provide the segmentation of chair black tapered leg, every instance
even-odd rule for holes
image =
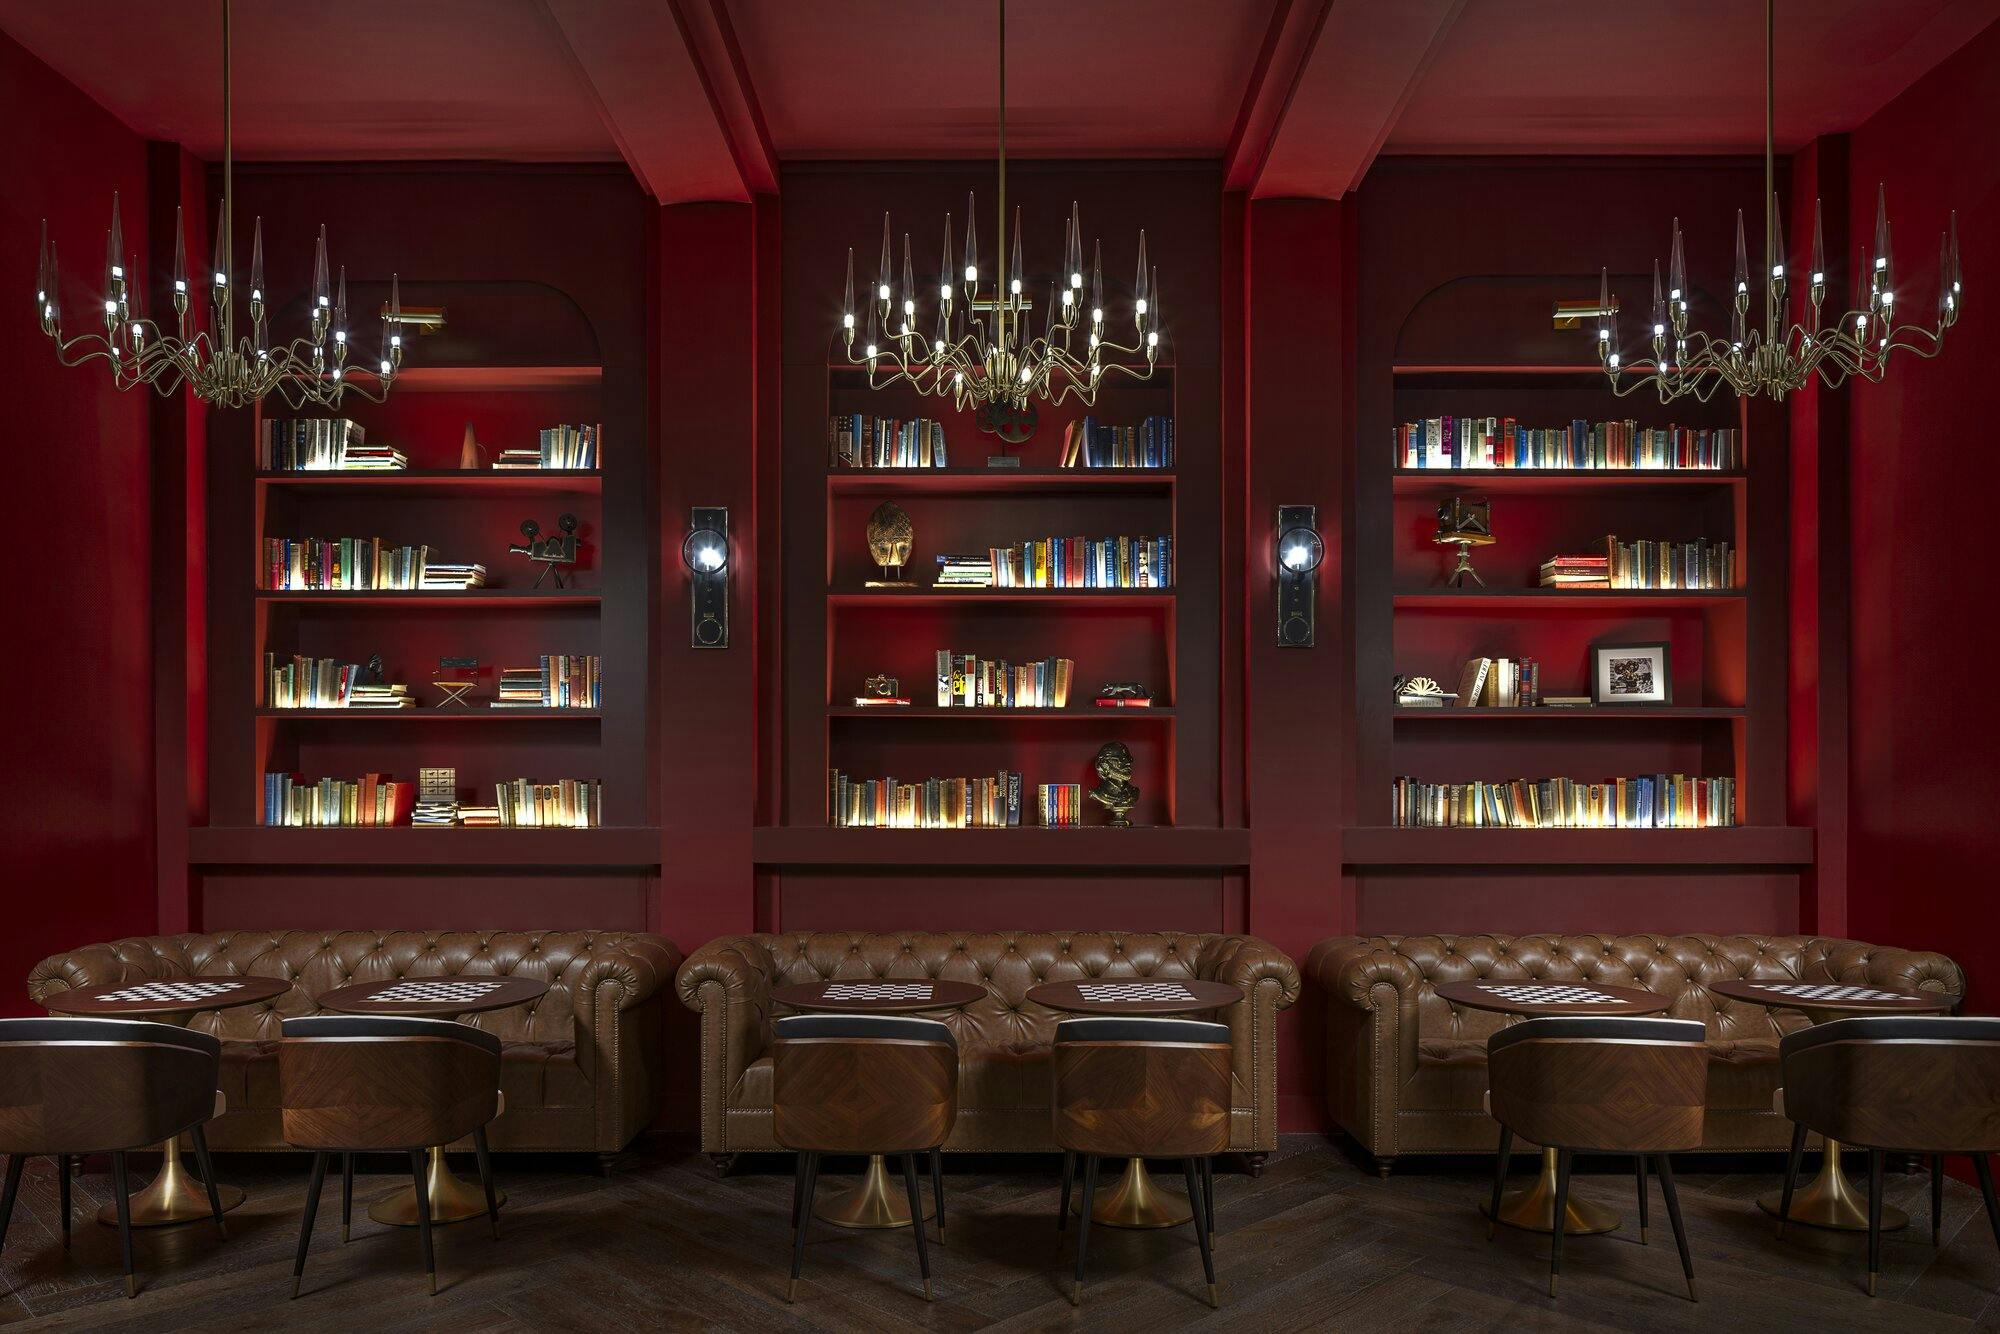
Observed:
[[[122,1151],[112,1154],[113,1184],[120,1233],[121,1255],[128,1299],[137,1296],[137,1285],[133,1254],[133,1240],[126,1155]]]
[[[342,1155],[342,1196],[341,1219],[341,1240],[344,1245],[349,1240],[351,1232],[351,1217],[354,1177],[354,1153],[345,1151]]]
[[[922,1215],[922,1199],[915,1166],[915,1153],[905,1153],[903,1157],[903,1169],[925,1298],[927,1302],[933,1300],[933,1289],[928,1259],[925,1221]]]
[[[1548,1293],[1551,1298],[1556,1297],[1560,1271],[1563,1240],[1565,1231],[1572,1152],[1560,1148],[1557,1153],[1557,1176],[1552,1229]]]
[[[215,1175],[205,1136],[204,1128],[198,1124],[191,1128],[190,1132],[196,1156],[198,1169],[203,1179],[213,1218],[220,1236],[227,1237],[227,1228]]]
[[[1880,1244],[1884,1159],[1883,1151],[1871,1149],[1868,1153],[1869,1177],[1868,1221],[1868,1270],[1867,1293],[1872,1297],[1876,1295],[1880,1265]]]
[[[1513,1134],[1512,1129],[1502,1126],[1496,1157],[1495,1173],[1488,1216],[1488,1241],[1494,1237],[1512,1148]]]
[[[1782,1192],[1776,1235],[1783,1238],[1801,1165],[1807,1129],[1803,1123],[1794,1123]]]
[[[795,1154],[794,1191],[790,1217],[791,1226],[795,1234],[801,1224],[801,1207],[803,1199],[808,1155],[801,1151]]]
[[[4,1190],[0,1190],[0,1248],[4,1247],[5,1238],[19,1191],[19,1186],[27,1160],[27,1154],[10,1154],[5,1179]],[[65,1234],[67,1229],[67,1212],[65,1208]]]
[[[1077,1154],[1065,1151],[1063,1158],[1061,1185],[1061,1198],[1058,1216],[1058,1232],[1066,1231],[1067,1221],[1069,1215]]]
[[[929,1157],[937,1226],[941,1240],[945,1225],[944,1193],[942,1179],[942,1147],[931,1150]]]
[[[786,1299],[788,1303],[794,1301],[802,1270],[805,1244],[811,1218],[819,1165],[819,1153],[805,1152],[799,1155],[797,1193],[799,1201],[795,1218],[792,1264]]]
[[[57,1160],[58,1168],[61,1217],[61,1238],[63,1250],[68,1251],[71,1247],[72,1182],[71,1177],[72,1159],[70,1155],[59,1155]],[[4,1235],[4,1220],[0,1220],[0,1235]]]
[[[477,1127],[472,1131],[478,1168],[487,1204],[487,1209],[492,1235],[497,1240],[499,1233],[498,1198],[491,1160],[489,1144],[483,1127]]]
[[[1088,1240],[1094,1206],[1094,1198],[1100,1160],[1096,1155],[1082,1155],[1082,1191],[1076,1266],[1071,1295],[1072,1304],[1080,1305],[1082,1283],[1085,1271]]]
[[[1214,1208],[1213,1157],[1203,1157],[1199,1162],[1202,1184],[1203,1203],[1211,1247],[1216,1243]]]
[[[423,1150],[413,1149],[410,1154],[419,1224],[420,1241],[430,1295],[436,1295],[436,1271],[428,1184],[426,1180],[426,1155]]]
[[[1993,1176],[1989,1159],[1984,1153],[1974,1153],[1972,1159],[1981,1188],[1990,1226],[1996,1238],[1996,1243],[2000,1243],[2000,1198],[1996,1198]]]
[[[1656,1156],[1655,1163],[1688,1290],[1689,1300],[1697,1301],[1693,1267],[1669,1158],[1665,1153]]]
[[[1199,1166],[1194,1158],[1189,1158],[1184,1161],[1184,1173],[1193,1222],[1201,1255],[1207,1287],[1207,1299],[1211,1308],[1219,1307],[1219,1297],[1211,1246],[1209,1214]]]
[[[1930,1167],[1931,1173],[1931,1203],[1932,1239],[1934,1248],[1941,1245],[1941,1224],[1943,1197],[1943,1171],[1944,1153],[1933,1153],[1931,1157]]]
[[[329,1155],[326,1151],[314,1152],[311,1178],[303,1213],[295,1257],[292,1296],[295,1300],[299,1294],[311,1238],[314,1228]]]
[[[1649,1199],[1647,1159],[1644,1154],[1635,1155],[1635,1170],[1637,1194],[1637,1207],[1639,1227],[1639,1238],[1642,1245],[1648,1244],[1648,1219]]]

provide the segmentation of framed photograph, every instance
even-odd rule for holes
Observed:
[[[1591,648],[1591,699],[1594,706],[1613,707],[1672,704],[1672,693],[1669,646],[1665,643],[1596,645]]]

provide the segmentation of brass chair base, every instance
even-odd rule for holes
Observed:
[[[832,1225],[856,1229],[884,1229],[907,1228],[912,1225],[905,1186],[900,1183],[890,1185],[884,1155],[871,1155],[861,1185],[814,1207],[814,1217]],[[935,1205],[926,1190],[922,1197],[923,1216],[927,1221],[935,1217]]]
[[[1866,1232],[1868,1227],[1866,1191],[1854,1189],[1841,1167],[1839,1142],[1828,1140],[1826,1144],[1821,1170],[1810,1184],[1794,1191],[1789,1215],[1780,1221],[1834,1230]],[[1903,1211],[1885,1203],[1882,1208],[1881,1228],[1885,1231],[1905,1228],[1909,1221]],[[1779,1215],[1784,1193],[1780,1190],[1758,1197],[1759,1207],[1775,1217]]]
[[[485,1216],[487,1211],[484,1190],[475,1184],[468,1184],[450,1172],[441,1147],[430,1149],[426,1178],[432,1224],[447,1224]],[[369,1218],[389,1226],[414,1227],[420,1225],[414,1185],[403,1187],[374,1201],[368,1208]],[[495,1201],[504,1205],[507,1195],[496,1187]]]
[[[129,1202],[131,1223],[135,1226],[160,1226],[211,1219],[212,1211],[205,1187],[201,1181],[186,1171],[177,1142],[169,1141],[162,1146],[162,1164],[159,1173],[149,1185],[132,1195]],[[243,1189],[219,1183],[216,1188],[222,1208],[226,1212],[240,1206],[246,1197]],[[119,1222],[116,1202],[102,1205],[96,1214],[99,1224],[116,1227]]]
[[[1504,1225],[1530,1231],[1550,1233],[1554,1230],[1556,1183],[1556,1150],[1544,1148],[1542,1171],[1531,1188],[1505,1194],[1494,1220]],[[1564,1225],[1564,1236],[1593,1235],[1613,1231],[1621,1225],[1618,1213],[1576,1198],[1573,1190],[1568,1200]],[[1481,1203],[1481,1213],[1489,1213],[1489,1205]]]
[[[1192,1220],[1192,1209],[1185,1196],[1164,1190],[1156,1185],[1142,1158],[1131,1158],[1124,1176],[1115,1188],[1097,1199],[1092,1212],[1093,1224],[1130,1229],[1156,1229],[1177,1226]],[[1071,1213],[1081,1213],[1081,1199],[1071,1205]]]

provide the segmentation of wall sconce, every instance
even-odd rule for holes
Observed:
[[[1311,647],[1314,643],[1317,570],[1324,557],[1324,544],[1316,526],[1316,507],[1308,505],[1280,505],[1277,512],[1278,622],[1278,647]]]
[[[694,648],[727,648],[729,640],[728,597],[728,566],[729,562],[728,513],[727,507],[693,507],[689,531],[682,545],[682,559],[691,574],[691,641]]]

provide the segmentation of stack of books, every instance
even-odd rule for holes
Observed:
[[[594,779],[565,779],[540,783],[518,779],[498,783],[496,795],[497,823],[503,826],[520,827],[594,828],[601,825],[602,807],[601,783]]]
[[[949,466],[943,423],[928,419],[901,421],[858,414],[836,414],[828,419],[828,464],[835,468],[944,468]]]
[[[1551,829],[1652,829],[1726,827],[1737,823],[1733,777],[1690,777],[1678,774],[1654,774],[1589,783],[1567,778],[1459,783],[1429,783],[1398,777],[1392,785],[1392,824],[1405,827],[1481,827]]]
[[[394,710],[414,708],[417,702],[408,692],[407,684],[373,683],[357,682],[351,687],[346,706],[352,709]]]
[[[417,587],[424,590],[453,591],[484,587],[487,572],[482,563],[443,563],[427,561],[421,572]]]
[[[1100,539],[1055,537],[1023,542],[1015,546],[989,550],[993,586],[1017,588],[1167,588],[1173,585],[1172,536],[1143,537],[1120,536]]]
[[[349,419],[273,419],[262,422],[258,434],[258,468],[267,471],[401,470],[407,467],[407,458],[392,446],[365,446],[363,427]]]
[[[1074,671],[1074,660],[1056,657],[1019,666],[942,649],[935,652],[938,706],[965,708],[1066,708]]]
[[[458,803],[456,789],[456,770],[451,768],[429,767],[419,769],[418,797],[413,811],[412,824],[416,827],[441,828],[454,827],[458,821]]]
[[[1532,707],[1540,701],[1539,663],[1535,660],[1479,657],[1467,660],[1461,672],[1456,699],[1457,707]]]
[[[599,707],[599,658],[595,655],[540,655],[539,666],[532,668],[505,668],[501,671],[496,699],[489,704],[494,708],[560,708],[595,709]]]
[[[1524,428],[1512,418],[1473,418],[1444,416],[1393,427],[1396,466],[1407,469],[1680,470],[1734,470],[1741,467],[1737,428],[1641,427],[1633,420],[1592,423],[1575,418],[1564,428]]]
[[[499,806],[462,805],[458,809],[459,824],[463,827],[498,827],[502,824]]]
[[[540,430],[537,448],[511,447],[500,450],[492,465],[495,470],[593,470],[600,467],[601,425],[575,426],[564,425]]]
[[[1106,425],[1086,416],[1065,426],[1060,465],[1065,468],[1136,468],[1169,469],[1175,466],[1174,418],[1149,415],[1138,427]]]
[[[1075,783],[1041,784],[1037,790],[1037,804],[1040,824],[1047,827],[1072,828],[1082,826],[1082,786]]]
[[[938,572],[934,587],[951,588],[991,587],[993,583],[993,560],[990,554],[941,554],[937,556]]]
[[[1573,555],[1552,557],[1541,565],[1539,584],[1543,588],[1601,589],[1610,587],[1608,571],[1610,562],[1606,556]]]
[[[264,776],[263,823],[268,826],[314,827],[352,827],[405,825],[410,822],[416,796],[416,784],[372,773],[356,781],[327,778],[309,782],[301,775],[269,772]]]
[[[980,778],[930,778],[917,783],[902,783],[891,777],[858,781],[835,769],[829,776],[828,823],[833,828],[957,829],[1018,827],[1021,823],[1022,775],[1006,771]]]
[[[342,708],[348,705],[350,693],[361,672],[358,664],[341,664],[330,658],[312,659],[296,654],[287,662],[280,662],[274,652],[264,654],[264,708],[280,709]]]

